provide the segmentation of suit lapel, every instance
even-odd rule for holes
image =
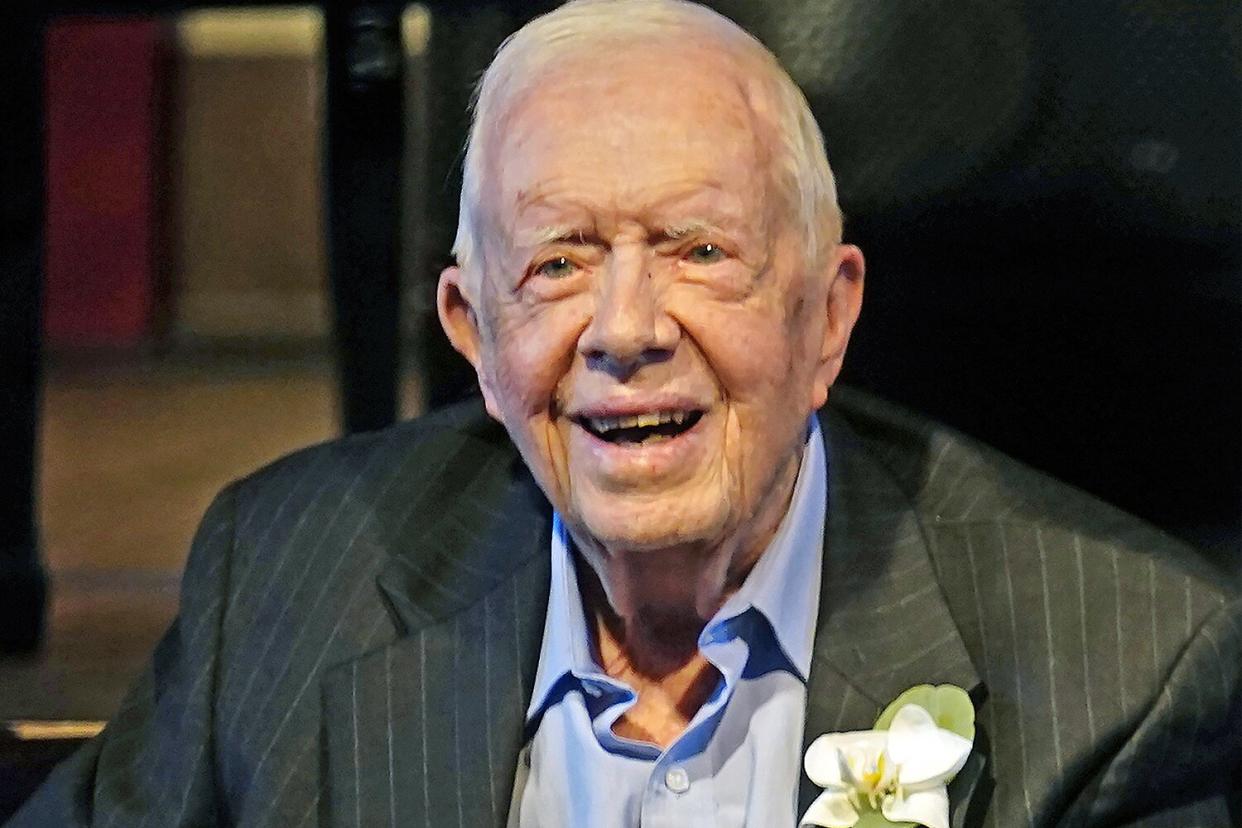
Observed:
[[[437,487],[456,496],[417,512],[437,517],[409,540],[378,577],[379,588],[404,635],[392,643],[327,672],[323,685],[327,810],[332,825],[473,826],[505,824],[518,754],[523,742],[524,716],[536,669],[548,592],[550,514],[546,501],[513,451],[480,466],[477,456],[465,449],[450,465],[471,470],[459,487]]]
[[[945,602],[929,556],[919,518],[893,479],[843,419],[831,413],[821,416],[828,445],[829,495],[825,532],[820,607],[810,676],[803,750],[819,735],[831,731],[870,729],[881,710],[907,688],[920,684],[955,684],[977,695],[983,689]],[[799,800],[800,814],[821,791],[802,774]],[[977,775],[982,769],[982,754],[967,775]]]

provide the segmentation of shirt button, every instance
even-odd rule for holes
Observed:
[[[679,794],[686,792],[690,786],[690,781],[688,775],[684,769],[680,767],[674,767],[669,769],[666,773],[664,781],[667,788],[674,793]]]

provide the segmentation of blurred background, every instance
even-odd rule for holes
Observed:
[[[434,315],[434,276],[449,261],[470,89],[499,42],[550,2],[325,3],[299,6],[69,0],[14,5],[1,12],[0,264],[0,651],[0,721],[14,722],[0,738],[0,819],[48,765],[109,716],[176,608],[176,585],[194,526],[212,496],[226,482],[299,446],[406,418],[471,393],[472,375],[444,342]],[[847,218],[846,235],[868,254],[868,297],[843,379],[930,414],[1192,542],[1226,579],[1242,575],[1242,7],[1224,0],[983,1],[724,0],[711,4],[763,39],[803,87],[823,128]]]

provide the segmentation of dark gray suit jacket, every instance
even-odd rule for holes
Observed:
[[[179,618],[107,731],[59,769],[11,824],[18,826],[100,825],[127,828],[182,825],[489,826],[505,823],[525,735],[523,719],[538,658],[549,576],[549,508],[504,433],[473,403],[377,433],[353,437],[296,453],[225,489],[208,510],[189,557]],[[824,422],[831,471],[822,597],[810,682],[805,743],[823,731],[869,728],[882,706],[914,684],[951,682],[970,689],[979,707],[976,751],[950,789],[954,825],[1160,825],[1214,828],[1238,823],[1240,668],[1242,664],[1242,605],[1182,546],[1137,521],[942,428],[857,393],[835,391]],[[802,806],[817,792],[803,779]]]

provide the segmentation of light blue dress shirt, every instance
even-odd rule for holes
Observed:
[[[637,701],[632,687],[606,676],[594,657],[566,529],[555,515],[551,547],[552,578],[540,660],[527,720],[538,727],[530,747],[530,770],[520,804],[520,828],[729,828],[736,825],[781,828],[795,825],[808,674],[818,607],[827,474],[823,440],[817,422],[812,417],[791,504],[771,542],[739,590],[716,613],[699,636],[700,651],[721,672],[722,680],[679,738],[666,749],[614,735],[612,725]]]

